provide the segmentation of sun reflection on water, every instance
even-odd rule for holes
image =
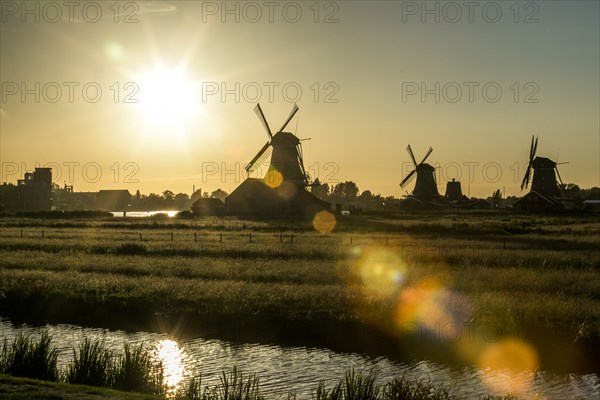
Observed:
[[[183,352],[176,341],[165,339],[159,342],[156,347],[157,358],[163,363],[165,383],[169,391],[174,391],[176,386],[181,382],[184,376]]]

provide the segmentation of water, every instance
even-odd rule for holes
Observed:
[[[127,211],[125,216],[122,211],[114,212],[110,212],[115,217],[149,217],[153,216],[157,214],[165,214],[169,217],[173,217],[180,211],[169,210],[165,211]]]
[[[235,365],[245,374],[256,373],[260,379],[262,392],[269,398],[285,398],[289,392],[295,392],[298,399],[309,399],[318,382],[323,380],[329,388],[341,379],[349,368],[353,367],[357,370],[374,370],[380,383],[405,374],[408,378],[431,379],[437,386],[444,385],[449,387],[451,393],[464,398],[478,398],[483,395],[514,393],[521,399],[530,399],[539,394],[541,399],[591,399],[600,397],[600,376],[596,374],[565,374],[561,375],[543,371],[513,373],[507,370],[496,370],[488,368],[466,367],[455,368],[425,360],[407,364],[380,357],[374,358],[359,354],[335,352],[324,348],[289,347],[260,344],[233,344],[225,341],[199,338],[178,340],[165,334],[142,332],[128,333],[123,331],[91,328],[63,324],[38,327],[23,325],[16,326],[6,319],[0,319],[0,338],[12,339],[21,332],[38,336],[42,329],[48,329],[59,352],[59,367],[64,368],[72,358],[73,350],[85,337],[103,339],[108,347],[115,352],[121,351],[125,342],[135,345],[142,343],[151,349],[153,356],[164,363],[167,383],[173,388],[180,387],[192,377],[202,375],[203,385],[215,385],[219,383],[219,375],[223,369],[228,370]]]

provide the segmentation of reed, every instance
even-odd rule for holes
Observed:
[[[65,378],[68,383],[104,387],[111,387],[113,383],[115,368],[112,354],[105,347],[103,341],[86,338],[79,346],[77,350],[73,349],[73,361],[68,365]]]
[[[5,338],[0,359],[0,372],[12,375],[50,381],[57,381],[59,377],[57,365],[57,349],[51,345],[51,337],[47,331],[43,331],[38,340],[28,335],[22,333],[10,344]]]
[[[127,342],[124,346],[124,353],[120,355],[116,363],[114,374],[114,381],[112,387],[119,390],[146,393],[163,394],[165,390],[164,383],[164,371],[162,363],[153,361],[149,351],[143,347],[143,343],[136,347],[131,348]]]

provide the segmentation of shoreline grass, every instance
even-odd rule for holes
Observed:
[[[195,399],[208,400],[266,400],[267,398],[261,391],[259,378],[254,374],[245,375],[234,366],[229,372],[222,370],[219,384],[212,386],[202,386],[202,376],[192,378],[186,384],[174,391],[168,391],[160,361],[152,361],[148,350],[141,345],[132,349],[124,343],[124,354],[109,353],[103,341],[86,339],[77,349],[73,348],[73,359],[64,372],[56,368],[56,348],[51,346],[51,337],[47,332],[43,332],[38,340],[31,337],[21,335],[15,339],[11,345],[5,339],[5,348],[11,348],[13,352],[3,352],[0,358],[1,374],[11,375],[22,379],[8,378],[4,375],[0,375],[0,393],[10,392],[3,387],[5,382],[33,383],[32,379],[44,381],[43,385],[47,387],[67,389],[64,383],[74,384],[70,389],[76,389],[82,385],[114,389],[124,392],[155,395],[155,399],[168,398],[179,400]],[[315,384],[311,397],[316,400],[454,400],[459,398],[450,394],[447,388],[439,386],[428,380],[419,379],[409,380],[404,376],[393,378],[385,382],[376,382],[376,375],[371,371],[356,371],[352,368],[348,370],[343,378],[329,389],[323,381]],[[295,399],[296,395],[290,392],[286,398]],[[11,368],[15,359],[17,359],[18,368]],[[497,399],[516,399],[508,395]],[[40,370],[53,372],[51,374],[40,374]],[[63,383],[63,385],[50,385],[46,382]],[[33,352],[37,357],[26,357]],[[486,395],[481,398],[492,398]]]

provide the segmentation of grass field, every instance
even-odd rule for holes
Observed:
[[[0,316],[44,320],[85,322],[97,326],[130,324],[122,328],[145,328],[142,322],[160,316],[193,315],[196,319],[267,320],[274,324],[303,323],[360,324],[394,337],[438,326],[437,335],[452,343],[458,328],[496,326],[511,332],[520,330],[534,335],[555,336],[566,342],[597,342],[600,337],[600,215],[537,216],[466,212],[453,214],[412,214],[391,218],[359,216],[339,217],[333,233],[320,234],[308,222],[272,222],[229,219],[180,220],[174,219],[32,219],[0,218]],[[137,317],[141,326],[132,324]]]

